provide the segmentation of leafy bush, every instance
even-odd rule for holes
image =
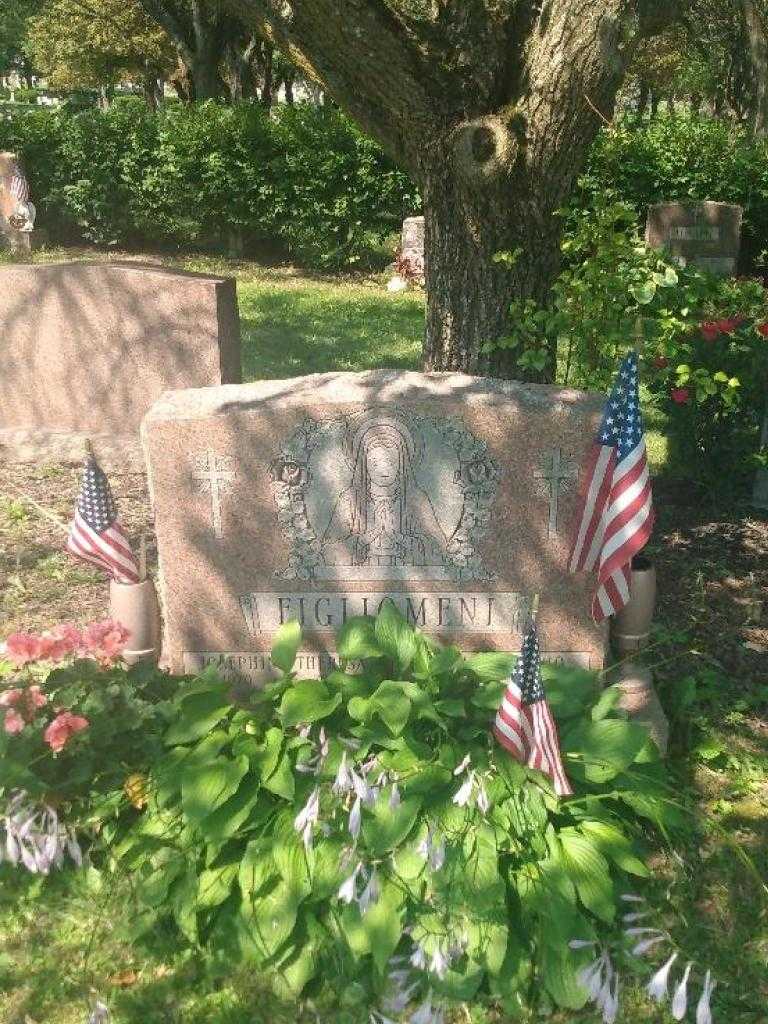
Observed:
[[[315,266],[350,266],[366,256],[418,205],[418,196],[409,179],[386,159],[379,148],[333,107],[280,107],[270,118],[259,105],[222,106],[213,102],[188,106],[170,104],[153,114],[139,98],[121,98],[106,112],[91,109],[75,113],[35,109],[0,122],[0,146],[17,149],[25,160],[34,199],[40,208],[40,223],[59,241],[85,240],[101,245],[167,245],[218,248],[243,244],[247,249],[266,243]]]
[[[512,659],[496,652],[463,657],[453,648],[441,648],[411,629],[388,602],[377,618],[349,619],[336,637],[341,666],[321,681],[296,679],[292,669],[300,640],[299,626],[290,622],[278,636],[271,657],[282,673],[276,681],[234,703],[226,685],[211,670],[180,690],[165,742],[170,750],[152,769],[146,810],[136,824],[113,835],[114,849],[137,878],[148,929],[170,913],[190,943],[203,945],[227,959],[245,958],[271,977],[277,993],[289,996],[330,984],[345,1010],[395,1016],[410,1002],[493,999],[515,1016],[532,1003],[581,1007],[588,997],[576,974],[589,958],[589,940],[613,924],[626,875],[647,875],[632,841],[646,823],[673,826],[677,814],[665,795],[663,770],[646,731],[615,710],[616,691],[601,692],[595,675],[575,669],[546,666],[549,700],[560,723],[564,756],[578,795],[559,802],[546,778],[511,759],[491,738],[490,727]],[[360,662],[361,672],[349,674],[350,662]],[[578,936],[585,948],[568,946]]]

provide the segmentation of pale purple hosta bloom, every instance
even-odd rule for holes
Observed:
[[[111,1017],[110,1013],[106,1005],[99,1001],[97,1001],[88,1018],[88,1024],[109,1024]]]
[[[653,912],[647,909],[646,911],[629,913],[622,915],[622,922],[629,924],[643,919],[651,915]]]
[[[397,1024],[397,1022],[378,1011],[371,1011],[369,1018],[369,1024]]]
[[[429,970],[435,974],[442,980],[445,976],[450,965],[450,960],[440,947],[437,947],[434,952],[430,961]]]
[[[624,934],[631,937],[637,937],[643,935],[652,935],[650,934],[659,935],[664,934],[660,929],[649,927],[632,927],[624,930]]]
[[[409,1024],[443,1024],[444,1018],[444,1011],[440,1008],[433,1008],[430,994],[410,1018]]]
[[[362,868],[362,862],[359,861],[352,874],[341,885],[337,893],[337,897],[343,902],[349,904],[356,898],[356,885],[357,877]]]
[[[586,990],[590,999],[602,1013],[604,1024],[614,1024],[618,1013],[619,1001],[619,977],[613,966],[608,950],[603,949],[601,955],[578,973],[577,977],[579,982]]]
[[[595,940],[571,939],[568,944],[570,949],[575,950],[586,948],[594,947],[596,944]]]
[[[389,810],[396,810],[401,804],[401,796],[398,785],[395,783],[392,787],[389,800]]]
[[[427,966],[427,954],[423,947],[419,943],[415,943],[414,950],[410,957],[410,962],[413,967],[418,970],[424,970]]]
[[[296,817],[294,821],[294,827],[296,831],[302,833],[303,842],[306,848],[310,848],[312,844],[312,835],[314,826],[319,817],[319,788],[315,787],[305,805]]]
[[[696,1024],[712,1024],[712,1017],[710,1005],[711,996],[717,982],[711,981],[711,972],[707,969],[703,989],[697,1005],[696,1014]]]
[[[347,763],[347,750],[342,753],[342,758],[336,776],[332,785],[332,791],[335,795],[340,796],[348,792],[353,788],[352,775]]]
[[[687,986],[692,967],[691,963],[687,964],[683,977],[676,988],[672,1002],[672,1015],[675,1020],[680,1021],[684,1019],[687,1009]]]
[[[355,800],[349,815],[348,826],[349,831],[356,843],[361,830],[361,798],[358,796]]]
[[[377,903],[380,895],[380,886],[377,873],[374,866],[367,884],[357,900],[358,907],[361,915],[365,914],[373,904]]]
[[[436,843],[433,837],[429,858],[429,865],[432,871],[439,871],[442,867],[445,861],[445,844],[444,840],[441,836]]]
[[[484,785],[481,781],[478,785],[478,789],[476,799],[477,806],[482,813],[486,815],[490,807],[490,802]]]
[[[629,902],[641,903],[645,902],[644,897],[634,894],[628,893],[627,894],[623,894],[619,897],[624,901]]]
[[[602,1005],[603,1019],[603,1024],[615,1024],[619,1008],[619,974],[614,974],[612,983],[607,996],[604,1000]]]
[[[662,967],[658,969],[651,979],[646,988],[649,997],[653,999],[658,1003],[664,1002],[668,996],[668,986],[669,976],[673,965],[677,959],[678,953],[673,953]]]
[[[452,802],[456,805],[462,807],[467,805],[470,799],[474,785],[475,774],[472,770],[453,797]]]
[[[31,873],[47,875],[53,867],[62,868],[67,853],[77,866],[82,866],[82,854],[73,829],[62,824],[56,811],[47,805],[40,805],[29,801],[25,791],[18,791],[12,795],[8,803],[4,820],[5,842],[0,844],[0,861],[4,857],[14,866],[22,865]]]
[[[356,794],[357,798],[367,804],[372,804],[375,800],[375,794],[373,790],[362,776],[357,774],[354,770],[350,771],[353,788]]]
[[[454,776],[458,776],[463,773],[471,762],[471,756],[468,754],[457,767],[453,771]]]
[[[309,759],[296,765],[296,770],[303,773],[318,775],[322,769],[329,752],[329,741],[324,727],[321,727],[319,734],[319,742],[312,741],[310,734],[311,726],[306,726],[298,730],[298,733],[301,738],[309,740],[315,752]]]

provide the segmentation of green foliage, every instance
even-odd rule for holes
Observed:
[[[321,681],[297,679],[292,669],[299,633],[292,622],[276,637],[273,660],[284,673],[242,704],[230,704],[226,686],[210,672],[179,690],[165,755],[152,768],[147,809],[138,821],[122,830],[114,850],[135,876],[144,904],[160,919],[171,917],[190,944],[258,967],[281,997],[317,990],[330,980],[340,999],[379,1007],[392,995],[391,957],[415,955],[425,966],[412,972],[413,1000],[431,989],[440,1000],[496,1000],[515,1013],[544,995],[565,1007],[581,1007],[586,996],[574,976],[585,956],[568,948],[569,940],[612,925],[625,874],[646,875],[635,844],[646,826],[673,826],[678,818],[658,756],[644,729],[629,722],[601,692],[596,676],[576,669],[544,666],[546,685],[561,728],[565,762],[578,790],[574,799],[558,801],[547,778],[513,760],[492,741],[489,728],[511,661],[499,654],[463,657],[453,648],[440,648],[408,625],[388,603],[376,619],[350,619],[336,641],[342,664]],[[347,658],[363,662],[360,673],[347,674]]]
[[[220,248],[241,243],[248,249],[268,245],[317,267],[352,266],[374,250],[419,203],[416,191],[406,176],[392,166],[377,146],[332,106],[279,107],[270,117],[257,103],[228,107],[212,102],[187,106],[169,104],[154,114],[139,99],[120,99],[107,111],[88,110],[77,113],[34,109],[0,122],[0,147],[17,149],[24,158],[42,221],[55,238],[67,241],[82,239],[102,245],[133,244]]]

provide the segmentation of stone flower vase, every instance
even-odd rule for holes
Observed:
[[[110,579],[110,616],[122,625],[130,632],[123,659],[129,666],[141,661],[158,662],[160,651],[160,611],[158,599],[153,581],[148,577],[138,583],[122,583]]]
[[[630,591],[630,601],[613,619],[611,630],[612,643],[617,654],[624,655],[638,651],[647,644],[656,603],[656,569],[649,559],[641,554],[633,558]]]

